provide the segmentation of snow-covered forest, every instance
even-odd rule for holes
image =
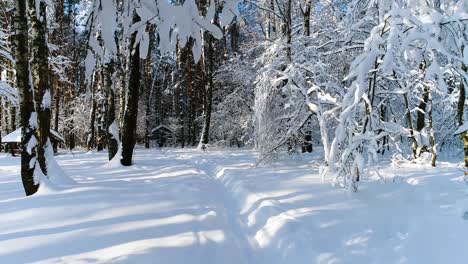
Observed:
[[[468,226],[468,0],[47,0],[0,0],[0,263],[231,263],[235,264],[326,263],[468,263]]]

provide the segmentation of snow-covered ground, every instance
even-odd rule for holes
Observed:
[[[468,188],[462,177],[462,170],[453,163],[440,163],[438,168],[409,165],[398,168],[381,165],[380,174],[383,178],[363,181],[357,194],[330,186],[330,181],[323,182],[318,174],[318,166],[307,155],[265,168],[254,168],[255,153],[251,151],[212,151],[205,153],[194,150],[147,150],[137,149],[133,167],[108,167],[106,161],[107,153],[84,153],[64,154],[57,156],[58,163],[78,184],[72,188],[64,190],[44,189],[36,196],[24,198],[19,174],[19,159],[0,154],[0,263],[237,263],[269,264],[278,263],[468,263],[468,221],[463,218],[465,200]]]

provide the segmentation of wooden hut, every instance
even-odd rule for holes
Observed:
[[[1,144],[7,146],[10,150],[13,155],[20,153],[21,133],[21,127],[13,132],[5,136],[1,139]],[[50,130],[50,138],[52,145],[57,145],[64,144],[65,142],[64,138],[57,132],[55,130],[51,129]],[[56,151],[58,150],[54,149],[54,153],[58,152]],[[58,144],[53,144],[56,143]]]
[[[161,125],[151,130],[150,135],[149,134],[150,143],[152,146],[156,146],[161,147],[170,146],[174,143],[174,139],[175,139],[173,131],[168,127],[164,125]]]

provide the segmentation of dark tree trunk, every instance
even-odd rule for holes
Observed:
[[[286,27],[285,31],[287,39],[287,46],[286,48],[288,61],[291,62],[292,60],[292,51],[291,47],[292,41],[292,0],[288,0],[285,10],[286,16],[285,20]]]
[[[15,131],[16,129],[16,108],[15,106],[11,106],[10,109],[10,129],[11,131]]]
[[[312,133],[310,130],[304,137],[304,142],[302,148],[302,152],[305,153],[312,153],[313,151],[312,137]]]
[[[15,131],[16,129],[16,108],[15,106],[11,106],[10,109],[10,129],[11,131]],[[10,147],[10,154],[13,156],[15,156],[15,152],[14,148]]]
[[[152,48],[154,41],[154,25],[148,25],[147,28],[150,40],[149,43],[149,48],[145,64],[146,69],[145,74],[146,101],[145,124],[145,148],[150,148],[150,121],[151,107],[152,89],[153,87],[151,78],[152,66]]]
[[[75,95],[75,90],[78,90],[78,79],[79,71],[77,70],[71,74],[72,84],[68,87],[69,89],[66,97],[68,102],[70,102],[74,99]],[[72,118],[69,118],[67,125],[68,132],[67,138],[69,150],[73,150],[75,147],[75,136],[73,132],[74,128],[74,122]],[[76,43],[76,37],[77,33],[76,31],[76,27],[72,27],[73,51],[73,59],[75,68],[78,68],[78,54],[77,50],[78,50]],[[69,17],[73,17],[71,21],[74,26],[76,23],[76,17],[74,5],[73,1],[69,1],[67,9],[69,13],[68,12]],[[66,116],[70,117],[74,115],[73,109],[67,108],[64,110],[69,114]]]
[[[96,143],[97,151],[103,151],[105,147],[105,143],[107,142],[107,133],[105,130],[107,127],[106,122],[107,100],[108,96],[104,82],[104,65],[101,65],[99,80],[100,85],[98,86],[99,88],[97,95],[96,102],[97,105],[96,112],[97,117],[96,118],[97,131],[96,136]]]
[[[35,127],[32,127],[29,121],[34,110],[33,92],[30,86],[29,79],[28,38],[28,27],[26,15],[26,2],[23,0],[15,0],[14,19],[15,36],[14,37],[14,48],[16,75],[16,83],[19,91],[20,103],[20,113],[22,130],[21,145],[21,176],[26,195],[31,195],[37,192],[39,186],[34,180],[34,171],[35,165],[31,167],[31,161],[36,155],[34,148],[31,152],[27,152],[29,140],[35,135]]]
[[[2,110],[3,116],[3,121],[6,133],[8,134],[10,133],[9,118],[8,119],[9,115],[8,110],[9,104],[8,102],[4,102],[4,109]]]
[[[212,35],[207,35],[208,46],[206,50],[206,55],[207,63],[205,63],[205,67],[208,66],[207,72],[207,76],[208,82],[206,89],[204,109],[204,120],[203,131],[201,141],[202,145],[202,149],[206,150],[206,146],[209,142],[209,135],[211,119],[212,105],[213,85],[214,87],[213,78],[214,63],[213,48],[213,44],[214,40]]]
[[[234,21],[230,27],[229,29],[230,33],[230,43],[231,49],[234,54],[237,53],[238,49],[239,30],[239,28],[237,22],[238,21]]]
[[[435,138],[433,126],[433,103],[431,98],[430,100],[430,109],[428,115],[429,113],[429,121],[430,137],[431,151],[432,155],[431,164],[434,168],[436,165],[437,155]]]
[[[90,116],[87,139],[87,150],[89,151],[94,148],[95,144],[95,129],[96,111],[97,105],[95,93],[96,86],[95,88],[94,80],[91,86],[92,86],[91,110],[90,115]]]
[[[103,86],[101,86],[101,88],[99,92],[99,97],[97,102],[97,109],[96,107],[97,113],[97,130],[96,143],[97,151],[103,151],[103,150],[105,146],[104,142],[106,137],[106,134],[104,130],[105,124],[104,125],[105,119],[106,99],[102,97],[102,90]]]
[[[188,51],[187,47],[182,47],[179,42],[177,47],[178,51],[178,68],[179,76],[178,74],[179,81],[177,86],[176,97],[175,95],[176,101],[175,105],[177,113],[177,116],[180,128],[180,140],[181,148],[184,148],[186,139],[185,138],[185,92],[187,88],[187,70],[186,59]]]
[[[125,70],[126,66],[125,65],[126,61],[123,54],[124,54],[121,49],[120,45],[117,45],[118,50],[117,51],[117,63],[118,71],[120,86],[119,110],[119,117],[118,115],[119,121],[119,127],[123,127],[123,120],[126,101],[126,77]]]
[[[196,133],[195,120],[196,116],[195,101],[195,96],[194,83],[193,70],[195,66],[193,55],[191,52],[191,46],[190,44],[188,48],[187,61],[187,67],[188,73],[187,80],[188,84],[189,108],[189,132],[190,144],[195,147],[196,141]]]
[[[136,124],[138,112],[138,105],[140,85],[140,44],[135,45],[136,41],[136,32],[131,35],[129,50],[129,54],[128,71],[130,74],[127,87],[125,111],[123,116],[122,139],[122,155],[121,164],[124,166],[128,166],[132,165],[132,160],[133,152],[136,141]],[[140,21],[140,17],[135,12],[133,15],[133,23],[136,23]]]
[[[59,122],[60,104],[60,88],[57,86],[55,97],[55,109],[54,126],[54,130],[58,132],[59,130]],[[54,152],[56,152],[57,148],[57,142],[54,142],[53,144]]]
[[[105,116],[106,139],[108,148],[108,157],[111,161],[117,153],[118,149],[118,134],[113,134],[112,132],[116,133],[117,131],[118,125],[115,119],[115,93],[114,88],[112,82],[112,76],[114,71],[113,66],[113,62],[104,64],[103,75],[104,90],[107,100],[107,104]]]
[[[460,92],[457,111],[458,117],[458,123],[461,127],[464,123],[464,112],[466,97],[466,89],[464,80],[461,80],[460,83],[459,88]],[[460,134],[464,147],[464,158],[466,171],[465,172],[465,176],[468,176],[468,131],[465,131]],[[463,64],[462,66],[462,70],[466,73],[468,72],[468,68],[467,66]]]
[[[55,92],[55,106],[54,127],[55,131],[59,132],[59,126],[60,106],[61,94],[61,90],[63,87],[60,79],[58,77],[56,85],[57,84]],[[64,0],[60,0],[58,3],[58,7],[56,11],[57,18],[56,18],[59,23],[59,28],[58,45],[61,49],[62,48],[63,42],[63,35],[64,13],[65,9],[64,4]],[[57,152],[57,141],[54,141],[53,146],[54,152]]]
[[[2,132],[1,134],[2,128],[2,112],[1,99],[0,102],[0,154],[2,150]]]
[[[68,134],[67,138],[69,151],[70,150],[73,150],[75,147],[75,136],[73,132],[74,128],[74,123],[73,119],[69,118],[70,119],[67,124]],[[71,85],[70,88],[70,101],[72,100],[71,98],[74,98],[73,85]],[[74,115],[74,111],[71,109],[67,109],[68,115],[66,115],[70,117]]]
[[[417,125],[416,129],[419,133],[425,126],[425,114],[427,105],[429,98],[429,92],[428,88],[425,88],[423,94],[423,99],[420,103],[418,107],[419,111],[417,111]]]
[[[36,0],[29,0],[29,15],[31,23],[31,35],[32,37],[30,53],[32,60],[31,59],[35,106],[36,104],[37,122],[38,126],[36,139],[38,143],[37,152],[37,159],[44,174],[47,175],[46,156],[46,148],[49,142],[50,122],[51,117],[50,106],[51,100],[49,86],[48,47],[46,41],[47,28],[46,15],[46,4],[40,1],[39,10],[36,10]]]
[[[310,26],[311,8],[311,0],[306,0],[304,14],[304,35],[306,36],[310,36]]]

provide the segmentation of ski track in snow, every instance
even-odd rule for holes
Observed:
[[[468,243],[468,222],[462,218],[466,205],[467,186],[461,178],[461,171],[452,163],[440,163],[439,169],[412,165],[400,168],[382,167],[380,173],[386,180],[372,179],[362,182],[359,193],[349,193],[321,181],[317,167],[309,162],[314,155],[279,163],[267,168],[254,168],[255,153],[251,151],[142,150],[137,149],[134,166],[109,168],[106,164],[107,153],[90,153],[62,154],[56,157],[63,170],[78,182],[77,186],[64,190],[44,190],[37,196],[24,198],[19,175],[19,159],[0,154],[0,263],[234,263],[239,264],[306,263],[466,263],[468,253],[465,248]]]

